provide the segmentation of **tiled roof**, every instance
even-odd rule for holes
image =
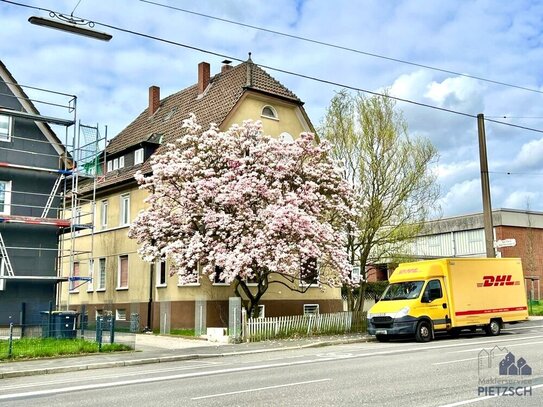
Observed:
[[[105,150],[109,156],[125,150],[130,147],[156,138],[156,134],[163,134],[163,144],[172,142],[180,136],[182,131],[181,125],[190,113],[194,113],[199,123],[204,127],[211,122],[221,125],[246,90],[261,92],[302,104],[301,100],[292,92],[262,69],[249,60],[216,75],[210,78],[210,84],[203,94],[199,98],[197,84],[169,96],[161,100],[159,109],[150,117],[147,108],[131,123],[114,138],[110,142]],[[149,161],[135,167],[110,172],[97,184],[97,188],[101,188],[119,183],[132,178],[137,170],[141,169],[145,172],[150,171]],[[90,189],[88,185],[81,184],[81,192],[86,192]]]

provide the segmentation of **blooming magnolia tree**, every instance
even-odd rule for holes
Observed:
[[[243,300],[250,316],[270,284],[281,284],[292,290],[303,292],[309,287],[305,272],[318,258],[319,284],[338,286],[348,280],[351,268],[345,250],[345,238],[342,227],[351,217],[352,191],[331,159],[328,142],[319,143],[312,134],[304,133],[294,142],[282,141],[262,134],[260,122],[245,121],[241,126],[235,125],[225,132],[219,132],[214,124],[205,132],[192,116],[183,123],[185,134],[152,158],[152,176],[136,175],[141,188],[150,191],[146,201],[148,208],[139,213],[128,234],[139,242],[139,254],[147,261],[171,259],[171,273],[178,273],[181,284],[196,281],[199,272],[214,280],[233,284],[236,293]]]

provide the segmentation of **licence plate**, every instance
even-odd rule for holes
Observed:
[[[387,330],[376,330],[376,334],[379,335],[386,335],[388,333]]]

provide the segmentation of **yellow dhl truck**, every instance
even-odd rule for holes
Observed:
[[[395,336],[415,336],[416,341],[425,342],[432,340],[436,331],[445,331],[457,337],[461,330],[483,328],[488,335],[498,335],[504,323],[513,323],[528,320],[527,300],[521,261],[516,258],[449,258],[400,264],[390,277],[388,286],[379,300],[368,312],[368,333],[375,336],[380,341],[386,341]]]

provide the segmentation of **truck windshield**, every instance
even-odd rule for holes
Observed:
[[[408,282],[395,283],[390,284],[386,289],[381,298],[382,301],[394,300],[409,299],[414,299],[418,297],[421,291],[423,285],[423,281],[412,281]]]

